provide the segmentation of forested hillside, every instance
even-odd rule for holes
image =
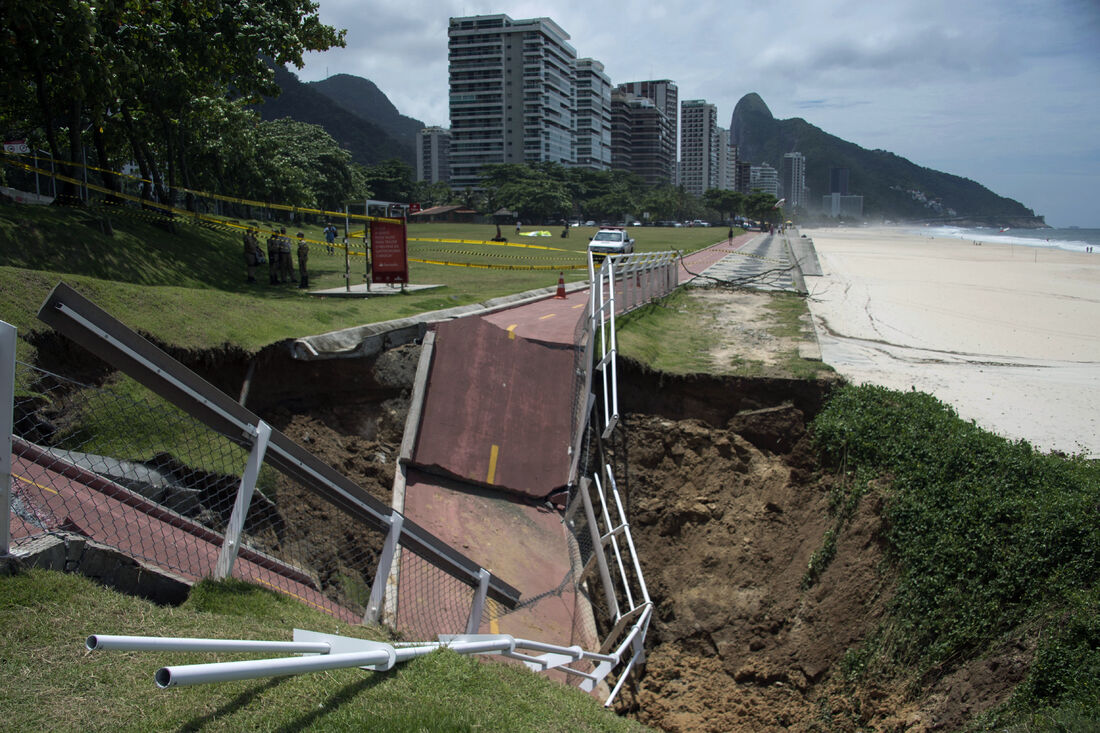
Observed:
[[[1035,213],[1016,201],[996,194],[975,181],[923,167],[886,150],[868,150],[830,134],[800,118],[777,120],[758,94],[745,95],[736,105],[731,121],[731,136],[738,147],[740,158],[757,164],[765,162],[780,171],[784,154],[797,151],[806,157],[806,184],[812,209],[829,190],[830,168],[848,168],[850,173],[849,193],[864,196],[865,216],[899,219],[925,219],[963,217],[1000,222],[1006,225],[1026,226]]]
[[[282,92],[276,97],[265,97],[258,110],[263,119],[271,120],[289,117],[297,121],[320,126],[335,139],[339,146],[350,152],[352,161],[365,166],[396,158],[415,166],[414,138],[406,134],[396,137],[379,122],[364,113],[374,106],[383,112],[379,116],[393,129],[392,119],[402,118],[379,90],[378,95],[386,102],[384,106],[375,96],[368,100],[355,100],[353,95],[342,95],[340,87],[329,84],[320,86],[302,83],[295,75],[282,66],[275,66],[275,81]],[[363,85],[354,85],[360,90]]]
[[[353,114],[379,127],[402,145],[415,146],[416,135],[425,126],[422,121],[403,115],[382,91],[371,80],[347,74],[338,74],[321,81],[308,83],[308,87],[322,93]]]

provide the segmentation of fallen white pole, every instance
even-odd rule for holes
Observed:
[[[395,648],[387,644],[362,640],[353,641],[368,648],[360,651],[294,658],[266,659],[163,667],[155,673],[156,684],[162,688],[185,686],[259,678],[302,674],[343,668],[360,667],[383,671],[391,669],[395,664],[445,648],[464,654],[490,653],[514,650],[515,641],[507,635],[491,635],[485,638],[477,638],[467,641],[458,640],[445,643],[430,643],[418,646]]]
[[[215,639],[103,635],[92,635],[87,638],[85,645],[88,650],[208,652],[260,652],[329,654],[332,646],[326,642],[311,642]]]

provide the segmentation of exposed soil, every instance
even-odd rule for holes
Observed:
[[[696,287],[689,290],[690,297],[704,302],[715,316],[707,324],[714,332],[714,342],[710,352],[710,362],[715,373],[722,374],[734,371],[741,365],[758,365],[761,374],[770,375],[783,371],[783,363],[789,355],[797,353],[800,343],[798,338],[777,335],[775,317],[770,308],[770,295],[754,291]],[[807,314],[805,328],[812,331]]]
[[[673,377],[625,361],[620,365],[621,403],[628,432],[629,506],[632,528],[656,610],[647,641],[648,657],[633,686],[624,687],[619,699],[620,711],[668,731],[955,730],[977,713],[1005,699],[1027,668],[1029,644],[1009,644],[1002,652],[949,671],[916,694],[908,679],[853,689],[845,685],[838,669],[846,650],[867,636],[881,619],[893,582],[884,556],[881,492],[870,491],[838,536],[835,557],[810,587],[804,585],[808,563],[835,522],[829,511],[829,491],[836,478],[820,469],[806,433],[807,422],[821,408],[831,382],[703,376]],[[387,504],[419,348],[402,346],[373,359],[294,363],[285,347],[275,345],[262,353],[250,384],[248,407]],[[275,497],[286,524],[283,542],[298,545],[321,566],[340,566],[340,554],[350,543],[374,553],[382,538],[349,528],[335,536],[314,531],[314,518],[326,509],[304,492],[280,483]],[[247,358],[231,350],[186,361],[232,395],[239,391],[247,375]],[[66,361],[64,353],[43,343],[38,354]]]

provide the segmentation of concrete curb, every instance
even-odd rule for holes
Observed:
[[[555,296],[557,285],[495,298],[480,303],[427,312],[415,316],[359,326],[297,339],[291,342],[291,354],[298,360],[315,360],[341,358],[359,358],[373,356],[385,350],[422,339],[427,330],[429,324],[463,317],[484,315]],[[588,288],[588,281],[566,284],[566,293]]]
[[[77,534],[66,532],[56,532],[35,539],[20,546],[13,554],[23,568],[35,567],[50,570],[80,574],[127,594],[137,595],[162,604],[178,605],[187,599],[190,588],[189,582],[160,568],[133,558],[114,549]]]

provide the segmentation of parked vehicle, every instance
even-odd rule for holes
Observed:
[[[591,253],[598,255],[615,255],[628,254],[634,252],[634,239],[630,237],[625,227],[613,227],[607,226],[599,229],[589,242],[588,248]]]

